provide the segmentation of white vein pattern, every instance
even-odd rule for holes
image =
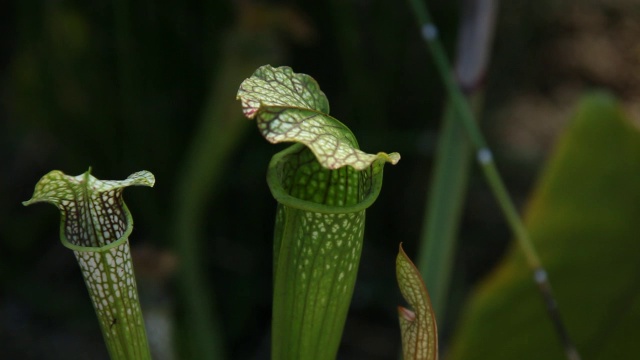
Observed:
[[[350,166],[357,170],[367,169],[374,161],[381,160],[395,164],[401,159],[398,153],[384,153],[370,154],[359,150],[355,137],[347,127],[329,114],[329,101],[315,80],[306,74],[294,73],[292,69],[286,66],[274,68],[266,64],[256,70],[252,76],[242,82],[236,97],[241,100],[244,114],[250,119],[256,119],[257,125],[262,135],[271,143],[290,142],[299,142],[308,146],[323,166],[329,169],[336,169],[346,166]]]
[[[32,199],[24,203],[47,202],[52,203],[60,209],[63,232],[62,236],[63,244],[73,250],[80,267],[102,330],[111,359],[150,359],[144,323],[139,302],[129,245],[128,236],[132,227],[132,220],[122,197],[123,189],[128,186],[137,185],[154,186],[155,179],[151,173],[146,171],[136,172],[123,181],[103,181],[91,176],[89,172],[73,177],[58,171],[52,171],[43,177],[36,186]]]
[[[117,353],[117,358],[130,359],[139,359],[143,358],[146,345],[146,339],[141,308],[139,304],[135,279],[128,240],[103,252],[85,251],[73,251],[80,266],[106,341],[110,346],[110,353]],[[133,346],[133,344],[139,344],[144,346]]]
[[[355,283],[363,242],[365,219],[365,210],[359,205],[375,190],[373,177],[381,175],[382,162],[375,163],[363,171],[357,171],[350,167],[345,167],[335,170],[329,170],[320,165],[311,151],[307,147],[287,153],[273,168],[282,188],[288,195],[305,202],[305,210],[287,202],[279,204],[276,221],[274,254],[276,281],[276,291],[274,302],[282,303],[274,311],[274,321],[285,324],[277,330],[279,337],[287,339],[285,344],[278,347],[280,353],[272,354],[273,358],[296,359],[314,353],[318,359],[333,359],[339,343],[335,334],[342,331]],[[317,348],[318,344],[324,344],[322,348]]]
[[[242,82],[237,94],[246,117],[255,119],[262,136],[272,143],[289,142],[298,143],[274,156],[267,177],[272,193],[279,203],[275,230],[274,255],[274,317],[273,338],[278,340],[272,347],[272,359],[296,359],[312,357],[316,359],[333,359],[338,351],[339,340],[353,290],[363,242],[365,208],[371,205],[378,193],[382,179],[382,168],[385,162],[395,164],[401,159],[398,153],[369,154],[360,150],[355,137],[347,127],[329,114],[329,102],[315,80],[306,74],[295,74],[291,68],[265,65],[256,70],[251,77]]]

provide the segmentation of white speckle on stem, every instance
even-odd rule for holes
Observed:
[[[493,156],[491,150],[485,147],[486,148],[481,148],[477,153],[477,160],[478,160],[480,164],[485,165],[491,163],[493,160]]]
[[[534,274],[534,278],[537,284],[542,284],[546,282],[547,280],[547,275],[546,271],[542,268],[539,268],[535,270]]]
[[[438,35],[438,30],[436,26],[431,23],[427,23],[422,26],[422,27],[421,31],[422,35],[425,40],[430,41],[434,40]]]

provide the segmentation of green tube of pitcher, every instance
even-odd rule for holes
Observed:
[[[81,270],[97,315],[110,358],[116,360],[151,359],[144,322],[138,296],[128,238],[132,230],[133,222],[131,215],[122,197],[123,188],[134,185],[154,186],[154,177],[149,171],[140,171],[121,181],[106,181],[98,180],[90,174],[90,170],[81,175],[73,177],[56,170],[45,175],[36,185],[33,197],[22,204],[27,205],[39,202],[48,202],[58,207],[61,213],[60,239],[63,245],[73,251]]]
[[[375,200],[381,188],[383,160],[374,162],[368,169],[357,171],[348,166],[335,170],[325,169],[315,160],[315,156],[304,145],[294,145],[273,156],[268,172],[268,183],[278,206],[274,240],[274,290],[272,359],[335,359],[355,283],[363,241],[365,221],[365,211]]]

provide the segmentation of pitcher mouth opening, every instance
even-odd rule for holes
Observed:
[[[322,213],[346,213],[362,211],[371,206],[379,195],[382,183],[382,169],[384,161],[373,162],[367,169],[360,171],[347,167],[334,170],[325,169],[318,163],[313,154],[305,145],[299,143],[290,146],[274,155],[271,159],[267,173],[267,181],[273,197],[281,204],[297,209]],[[318,192],[308,192],[308,188],[317,188]],[[330,196],[335,189],[331,188],[339,188],[339,193]],[[299,180],[305,183],[298,184]]]
[[[60,227],[60,240],[65,247],[71,250],[81,252],[104,252],[120,245],[128,239],[133,229],[133,220],[130,212],[124,201],[121,204],[123,214],[125,218],[125,222],[126,226],[124,230],[117,239],[102,246],[89,246],[72,243],[67,236],[66,222],[69,220],[65,214],[63,220]]]

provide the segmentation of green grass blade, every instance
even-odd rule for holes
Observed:
[[[440,133],[431,186],[428,195],[427,209],[423,223],[421,242],[418,257],[418,265],[431,289],[430,293],[434,311],[439,321],[443,321],[453,265],[457,234],[466,191],[466,187],[471,161],[471,147],[465,135],[464,128],[455,117],[455,111],[449,103],[445,112],[443,127]]]
[[[418,265],[431,289],[430,294],[434,310],[440,323],[444,323],[446,307],[458,233],[471,163],[472,148],[462,123],[457,117],[460,111],[455,109],[453,102],[447,101],[444,118],[438,141],[431,185],[429,189],[418,257]],[[496,0],[467,0],[462,2],[462,12],[459,27],[456,63],[455,67],[456,79],[460,88],[465,89],[465,94],[475,113],[480,114],[484,89],[482,81],[485,74],[493,37],[497,7]]]
[[[547,273],[542,264],[538,253],[507,190],[494,161],[492,153],[474,118],[472,110],[455,80],[446,54],[439,39],[437,28],[431,19],[426,5],[418,0],[409,0],[421,28],[422,35],[433,57],[436,66],[450,98],[458,114],[458,118],[464,126],[470,141],[476,152],[476,158],[497,202],[501,209],[526,259],[533,274],[533,279],[536,283],[546,305],[549,317],[555,328],[556,333],[564,348],[567,359],[574,360],[579,360],[580,356],[571,340],[558,308]]]

